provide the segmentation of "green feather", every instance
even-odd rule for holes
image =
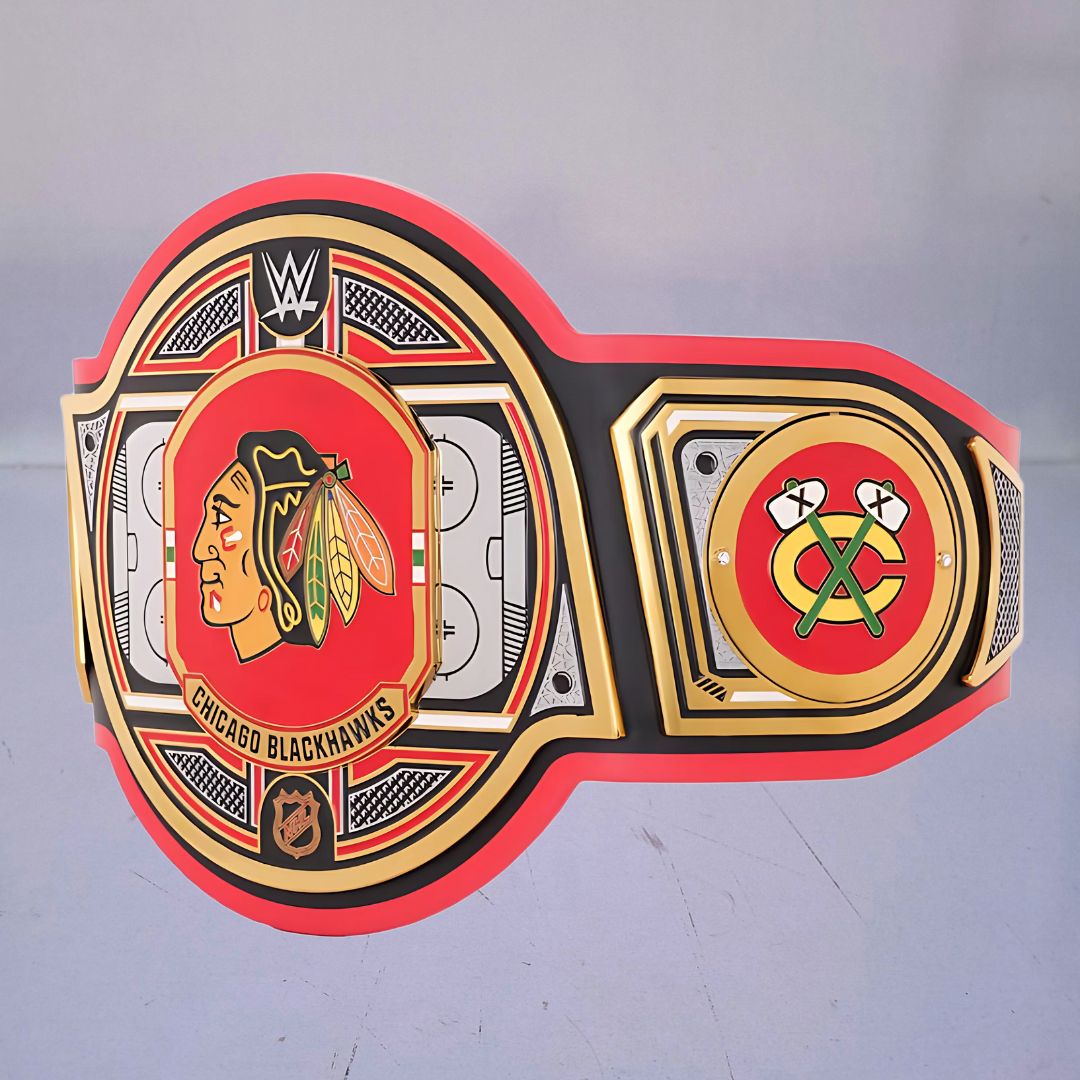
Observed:
[[[328,588],[325,535],[325,498],[318,498],[314,506],[305,549],[304,572],[304,591],[307,622],[314,644],[320,646],[325,636],[328,622]]]

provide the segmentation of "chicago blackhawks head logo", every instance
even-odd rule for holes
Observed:
[[[394,594],[394,560],[382,528],[345,483],[351,478],[348,462],[318,454],[307,440],[292,430],[247,433],[239,439],[236,459],[226,467],[205,495],[202,520],[192,547],[192,556],[199,565],[202,619],[209,625],[227,627],[238,658],[244,663],[284,643],[319,647],[326,636],[332,600],[347,626],[356,614],[363,580],[383,595]]]

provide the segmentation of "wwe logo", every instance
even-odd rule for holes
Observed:
[[[300,321],[304,313],[316,311],[319,306],[317,301],[308,299],[315,273],[318,249],[314,249],[308,257],[302,268],[298,269],[291,250],[287,253],[279,270],[266,252],[262,253],[263,266],[269,283],[274,305],[259,314],[261,319],[272,315],[283,322],[287,313],[291,313]]]

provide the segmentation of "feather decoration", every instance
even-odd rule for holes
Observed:
[[[335,488],[335,500],[350,549],[363,578],[379,592],[385,595],[394,595],[394,571],[393,556],[386,538],[378,524],[360,501],[342,483]]]
[[[309,630],[315,646],[321,645],[328,625],[328,593],[324,510],[326,499],[316,498],[313,503],[304,552],[304,588],[305,606]]]
[[[340,501],[336,494],[343,490],[340,484],[326,489],[324,512],[326,531],[330,590],[345,625],[349,624],[357,609],[361,585],[360,572],[349,546],[338,508]]]
[[[367,509],[343,482],[351,478],[348,462],[344,461],[335,466],[328,460],[331,471],[315,482],[301,500],[287,526],[276,556],[278,565],[287,584],[302,567],[302,593],[308,631],[316,648],[322,644],[329,625],[331,600],[337,607],[346,626],[357,613],[363,580],[385,596],[394,594],[394,572],[393,557],[384,533]]]
[[[320,485],[315,485],[303,498],[293,516],[282,540],[277,556],[279,566],[286,582],[290,582],[301,564],[304,554],[306,537],[310,524],[312,508]]]

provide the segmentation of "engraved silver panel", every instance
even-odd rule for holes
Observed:
[[[687,496],[695,561],[695,575],[706,591],[708,586],[704,579],[704,555],[710,513],[718,488],[737,458],[752,440],[701,437],[689,440],[682,448],[680,465]],[[732,650],[715,619],[710,608],[706,606],[712,662],[717,670],[745,670],[745,666]]]
[[[85,490],[87,514],[90,529],[94,529],[94,501],[97,485],[97,474],[104,434],[108,421],[108,412],[90,420],[77,422],[77,439]]]
[[[534,715],[552,708],[584,705],[583,671],[580,663],[579,652],[570,611],[567,588],[563,586],[560,596],[559,611],[552,651],[536,698],[529,714]]]

